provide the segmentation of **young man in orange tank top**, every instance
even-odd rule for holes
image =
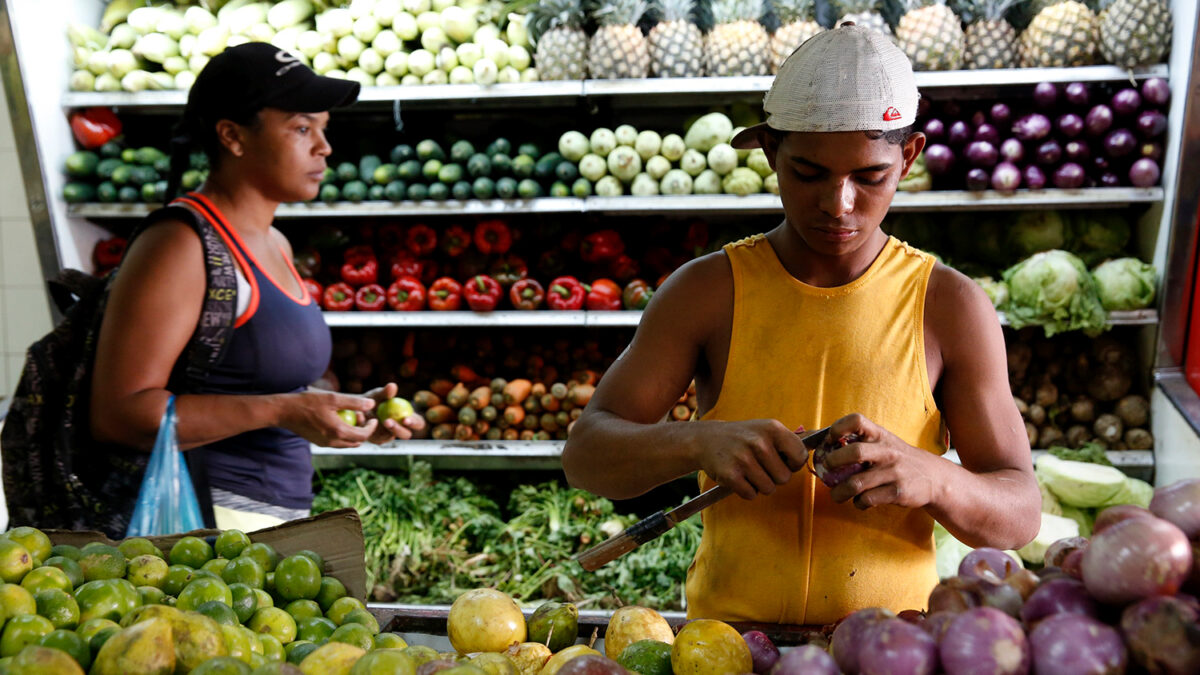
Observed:
[[[919,96],[908,58],[882,35],[849,24],[811,38],[785,61],[763,103],[769,120],[740,134],[732,142],[737,147],[762,147],[778,176],[785,221],[765,235],[786,276],[817,290],[849,287],[869,270],[890,241],[880,227],[898,185],[924,147],[924,135],[912,131]],[[664,423],[662,419],[692,379],[696,379],[700,417],[714,410],[726,382],[735,310],[734,272],[727,252],[719,251],[690,262],[671,276],[647,308],[632,344],[604,377],[590,405],[575,426],[562,456],[570,483],[616,500],[636,497],[657,486],[699,470],[743,499],[766,501],[808,464],[808,451],[792,428],[778,419],[706,419],[686,424]],[[862,462],[869,467],[831,490],[832,501],[865,511],[883,507],[922,511],[968,545],[1018,549],[1038,534],[1041,502],[1024,427],[1008,386],[1004,338],[992,304],[971,279],[939,263],[929,272],[925,296],[916,295],[914,316],[923,317],[923,367],[962,464],[956,465],[927,448],[914,447],[869,417],[850,410],[832,424],[831,437],[856,434],[862,439],[832,453],[825,464],[831,468]],[[821,315],[779,317],[779,340],[805,340],[804,331],[823,331]],[[765,373],[789,364],[753,363]],[[810,579],[810,584],[845,583],[836,579]]]

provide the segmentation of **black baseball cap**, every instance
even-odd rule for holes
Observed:
[[[298,113],[322,112],[355,102],[360,92],[360,83],[317,75],[294,54],[267,43],[249,42],[227,49],[212,58],[197,77],[189,93],[185,116],[206,125],[225,119],[240,119],[267,107]]]

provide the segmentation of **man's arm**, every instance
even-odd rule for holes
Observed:
[[[660,422],[691,381],[713,331],[724,329],[733,301],[732,273],[723,251],[687,263],[662,286],[646,309],[631,345],[605,374],[587,408],[573,428],[561,458],[570,484],[612,499],[633,498],[657,486],[700,469],[746,498],[773,492],[775,485],[785,483],[807,460],[807,450],[792,432],[775,419],[740,422]]]
[[[1019,548],[1034,539],[1040,526],[1041,496],[1033,472],[1029,443],[1008,384],[1004,337],[994,309],[984,293],[970,279],[940,265],[931,277],[927,300],[926,340],[937,339],[942,357],[941,408],[962,466],[910,446],[859,415],[839,421],[832,431],[838,434],[857,432],[865,436],[864,442],[851,444],[831,454],[827,463],[833,467],[865,460],[872,468],[854,476],[833,490],[835,501],[854,500],[862,509],[886,503],[925,509],[953,535],[971,547],[988,546],[1004,549]]]

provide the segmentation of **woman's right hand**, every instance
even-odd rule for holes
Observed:
[[[369,440],[376,430],[379,421],[371,413],[377,403],[372,399],[362,396],[315,390],[280,395],[282,406],[280,426],[319,446],[335,448],[353,448]],[[352,426],[346,423],[339,414],[340,409],[365,413],[367,420],[363,426]]]

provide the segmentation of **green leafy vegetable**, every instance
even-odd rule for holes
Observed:
[[[1060,459],[1081,462],[1086,462],[1109,466],[1113,466],[1105,450],[1100,444],[1093,442],[1086,442],[1081,447],[1076,449],[1060,446],[1053,446],[1048,449],[1049,453]]]
[[[1100,301],[1107,311],[1144,309],[1151,306],[1154,302],[1156,287],[1156,271],[1153,265],[1144,263],[1137,259],[1129,257],[1106,261],[1092,271]]]
[[[1094,281],[1081,260],[1072,254],[1061,250],[1052,250],[1035,254],[1005,271],[1003,276],[1010,293],[1009,302],[1004,308],[1011,326],[1018,329],[1030,325],[1042,325],[1048,338],[1059,332],[1082,329],[1090,335],[1096,335],[1105,329],[1107,316],[1097,294]]]

